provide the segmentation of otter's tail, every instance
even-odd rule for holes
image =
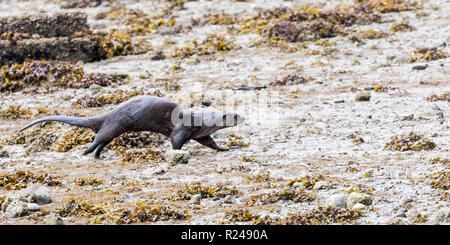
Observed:
[[[16,132],[18,133],[36,124],[43,122],[52,121],[56,121],[66,123],[72,125],[88,128],[93,129],[96,133],[101,127],[102,122],[103,124],[103,118],[99,117],[90,117],[84,118],[80,117],[62,116],[51,116],[43,118],[34,121],[28,125]]]

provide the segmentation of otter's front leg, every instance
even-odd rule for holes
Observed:
[[[226,151],[230,149],[221,146],[216,143],[211,137],[212,136],[205,136],[200,138],[194,139],[198,142],[203,145],[216,150],[221,151]]]
[[[181,129],[177,130],[178,129],[174,130],[173,131],[169,137],[170,137],[172,144],[172,148],[175,149],[181,149],[184,144],[188,141],[190,140],[191,135],[192,135],[190,131]]]

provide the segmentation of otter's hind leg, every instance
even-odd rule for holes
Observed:
[[[95,137],[94,141],[91,146],[88,147],[84,153],[84,155],[93,152],[95,149],[95,155],[94,153],[95,158],[100,158],[100,154],[103,148],[108,144],[116,137],[121,134],[120,133],[112,128],[108,129],[101,129],[97,134]]]
[[[83,155],[86,155],[94,151],[101,143],[98,139],[97,136],[96,136],[93,142],[83,153]]]
[[[211,137],[212,136],[206,136],[196,139],[195,140],[201,144],[210,148],[220,151],[226,151],[230,149],[221,146],[216,143]]]
[[[103,142],[99,144],[95,151],[94,156],[94,157],[98,159],[99,157],[100,159],[100,154],[103,148],[113,140],[111,140],[107,142]]]

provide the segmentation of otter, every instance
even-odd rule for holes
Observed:
[[[50,121],[56,121],[91,129],[96,133],[94,140],[90,146],[84,151],[83,155],[89,154],[95,150],[94,156],[98,159],[103,148],[110,143],[113,139],[126,132],[132,131],[136,132],[141,131],[149,131],[162,134],[171,139],[173,149],[181,149],[184,144],[192,139],[205,146],[220,151],[225,151],[229,149],[219,145],[214,141],[210,135],[218,130],[229,127],[237,126],[245,120],[243,117],[233,112],[202,111],[198,112],[182,108],[181,106],[164,98],[152,96],[139,96],[122,103],[114,109],[100,116],[86,117],[58,116],[51,116],[42,118],[34,121],[17,132],[18,133],[38,123]]]

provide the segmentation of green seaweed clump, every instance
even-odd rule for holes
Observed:
[[[16,63],[11,65],[5,65],[0,68],[0,92],[15,92],[29,86],[41,86],[50,87],[52,86],[64,88],[87,88],[93,84],[96,84],[102,86],[108,86],[114,83],[121,83],[126,77],[119,75],[112,75],[100,73],[92,73],[86,74],[82,68],[72,62],[60,61],[34,60],[27,60],[21,64]]]
[[[374,12],[374,11],[382,13],[400,12],[421,9],[423,5],[419,5],[416,1],[402,0],[354,0],[355,4],[363,11],[366,12]]]
[[[71,105],[77,108],[101,107],[107,104],[119,104],[137,96],[144,95],[158,96],[160,97],[163,95],[159,91],[151,92],[146,92],[142,89],[138,90],[123,90],[119,89],[113,92],[115,93],[107,94],[103,94],[99,96],[92,96],[86,95],[78,100]]]
[[[426,98],[428,102],[429,101],[431,102],[438,101],[445,101],[450,102],[450,91],[446,92],[445,92],[440,95],[434,94],[433,94]]]
[[[250,198],[250,203],[252,204],[256,203],[267,204],[273,203],[284,200],[284,201],[303,202],[310,202],[314,200],[315,200],[316,196],[314,193],[311,193],[304,190],[300,188],[296,188],[288,187],[280,190],[276,192],[266,193],[258,195],[252,195]]]
[[[125,149],[135,148],[154,147],[158,147],[163,144],[164,144],[165,140],[165,136],[151,132],[126,132],[113,140],[107,147],[113,149],[117,150],[119,153]]]
[[[110,30],[112,31],[105,36],[104,36],[100,42],[99,45],[106,53],[108,57],[142,54],[152,50],[150,46],[142,40],[138,41],[135,41],[125,33],[114,30]]]
[[[121,153],[120,157],[122,162],[127,163],[156,163],[156,164],[161,162],[164,161],[164,155],[159,151],[155,151],[151,149],[140,150],[138,149],[131,149]]]
[[[417,48],[411,52],[410,61],[412,63],[418,61],[431,61],[439,59],[444,59],[449,57],[449,53],[448,55],[445,51],[436,47],[429,48],[423,47],[419,47],[421,48]]]
[[[446,190],[450,190],[450,171],[446,171],[442,170],[434,173],[429,176],[429,177],[431,180],[430,184],[432,188]]]
[[[99,185],[103,184],[103,181],[95,177],[93,178],[84,178],[78,177],[74,182],[75,185],[80,186],[84,186],[88,185],[96,187]]]
[[[31,118],[32,114],[31,111],[30,111],[26,109],[21,109],[21,106],[19,105],[11,105],[5,110],[1,110],[0,113],[0,118],[7,119],[27,119]]]
[[[254,221],[260,218],[260,216],[259,215],[255,215],[251,213],[250,213],[248,209],[243,210],[241,209],[233,209],[235,210],[226,211],[224,216],[223,218],[231,222],[249,222]]]
[[[227,51],[235,49],[238,47],[233,41],[227,39],[223,36],[218,35],[214,32],[209,34],[203,42],[199,43],[196,39],[192,40],[188,40],[185,45],[181,47],[175,46],[172,57],[179,57],[186,58],[195,55],[209,55],[217,53],[221,53]]]
[[[190,200],[195,194],[200,194],[202,198],[208,198],[217,197],[222,198],[228,195],[237,195],[239,191],[238,191],[236,187],[229,188],[220,184],[216,185],[216,187],[207,186],[203,186],[199,183],[195,183],[193,184],[187,184],[179,185],[176,193],[167,198],[170,200]]]
[[[384,148],[386,148],[393,151],[403,151],[412,150],[416,151],[427,150],[431,150],[436,147],[436,144],[423,137],[422,135],[418,135],[413,132],[411,132],[407,135],[401,135],[395,136],[392,140],[387,143],[386,143]]]
[[[94,132],[91,130],[85,128],[77,127],[76,130],[64,135],[62,140],[56,142],[52,145],[52,149],[57,151],[58,152],[66,152],[80,145],[84,145],[90,143],[94,140]]]
[[[127,224],[145,222],[167,221],[170,220],[185,220],[189,218],[189,214],[185,211],[181,211],[168,206],[164,206],[160,205],[161,206],[152,207],[144,203],[139,205],[132,210],[121,210],[121,213],[114,219],[114,223],[119,224]]]
[[[400,23],[392,23],[390,28],[392,32],[407,31],[411,31],[415,29],[413,26],[406,22],[402,22]]]
[[[294,183],[298,183],[299,182],[303,184],[303,188],[308,189],[312,189],[317,182],[323,180],[325,180],[325,176],[321,175],[310,176],[308,175],[306,176],[290,180],[286,186],[293,187]]]
[[[89,217],[96,215],[104,214],[107,212],[106,205],[107,204],[90,204],[85,201],[70,198],[66,200],[62,209],[58,209],[58,214],[62,217],[74,216]]]
[[[16,190],[23,189],[27,187],[28,183],[38,183],[45,184],[49,186],[59,186],[62,184],[60,179],[55,176],[51,176],[47,174],[36,175],[30,171],[18,170],[14,173],[4,173],[0,175],[0,187],[4,188],[8,190]]]
[[[331,206],[326,208],[320,207],[311,211],[307,212],[290,213],[284,218],[278,221],[279,224],[286,225],[318,225],[335,224],[339,224],[354,223],[363,213],[359,210],[352,210],[336,208]]]

